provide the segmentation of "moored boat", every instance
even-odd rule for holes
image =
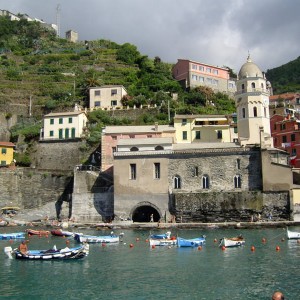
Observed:
[[[84,243],[84,242],[89,243],[118,243],[120,240],[120,236],[118,235],[113,234],[105,236],[99,236],[85,235],[77,233],[75,233],[74,238],[77,242]]]
[[[56,230],[51,230],[51,234],[54,236],[74,236],[75,233],[69,231],[65,231],[61,229],[54,229]]]
[[[79,247],[71,248],[56,249],[56,246],[54,249],[44,250],[31,250],[26,253],[27,254],[22,253],[17,249],[12,250],[12,248],[10,247],[6,247],[5,246],[4,251],[9,258],[13,258],[13,254],[16,259],[27,260],[62,260],[75,259],[79,259],[83,258],[88,255],[89,251],[89,248],[87,244],[84,245]]]
[[[244,240],[243,236],[239,235],[238,237],[226,238],[225,237],[220,240],[220,242],[219,246],[222,247],[224,247],[223,246],[227,248],[228,247],[237,247],[245,245],[245,238]]]
[[[46,236],[51,234],[51,232],[49,231],[43,230],[39,230],[27,229],[26,231],[28,235],[33,235]]]
[[[10,233],[4,234],[0,234],[0,240],[4,240],[19,239],[24,239],[25,237],[25,233],[23,232],[18,232],[16,233]]]
[[[287,229],[287,238],[290,239],[300,239],[300,232],[297,232],[291,231]]]
[[[206,241],[206,238],[203,236],[201,236],[201,237],[189,239],[185,239],[180,237],[177,237],[177,246],[180,247],[196,247],[204,245]]]
[[[169,232],[167,232],[163,234],[154,234],[150,235],[149,242],[150,246],[172,246],[177,244],[177,240],[176,237],[171,237],[171,232],[167,231]]]

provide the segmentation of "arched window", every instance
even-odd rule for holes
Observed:
[[[209,189],[209,176],[207,175],[203,175],[202,180],[202,188],[205,189]]]
[[[265,84],[261,83],[261,88],[264,89],[264,85]]]
[[[237,188],[241,188],[241,176],[239,175],[235,175],[234,178],[234,187]]]
[[[236,165],[237,169],[240,169],[240,161],[242,161],[238,158],[236,161]]]
[[[264,110],[264,116],[267,117],[267,111],[265,107]]]
[[[176,175],[175,174],[173,181],[174,190],[175,189],[181,189],[181,180],[180,176]]]
[[[242,85],[242,90],[246,89],[245,88],[245,85],[243,83]]]
[[[135,147],[131,147],[130,150],[131,151],[139,151],[139,149],[138,148],[134,146]]]
[[[255,88],[255,83],[253,81],[251,84],[252,89],[253,88]]]
[[[158,150],[163,150],[165,149],[161,146],[159,145],[155,147],[156,152]]]
[[[256,117],[257,117],[257,107],[253,107],[253,116]]]
[[[246,109],[244,108],[242,108],[242,118],[245,118],[246,116]]]

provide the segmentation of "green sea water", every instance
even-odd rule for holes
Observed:
[[[115,230],[115,233],[124,232],[123,242],[113,245],[91,244],[89,256],[81,260],[63,261],[22,261],[7,258],[3,251],[4,246],[18,247],[19,242],[0,241],[2,252],[0,256],[0,299],[205,299],[209,300],[226,299],[271,299],[272,293],[276,290],[281,290],[285,295],[286,299],[295,300],[300,299],[300,242],[286,240],[285,229],[261,229],[243,230],[231,229],[184,230],[172,229],[172,235],[190,238],[206,235],[206,244],[202,249],[157,247],[153,250],[146,241],[149,235],[149,230]],[[30,249],[48,249],[54,246],[61,247],[78,245],[75,241],[53,236],[45,237],[32,236],[28,238]],[[246,243],[245,247],[222,250],[215,241],[225,236],[235,236],[241,233],[245,237]],[[98,231],[91,229],[79,230],[86,234],[100,235],[109,234],[111,231]],[[24,231],[23,227],[12,228],[1,228],[0,233]],[[296,227],[292,230],[300,231],[300,227]],[[251,246],[255,246],[255,251],[251,251]],[[261,242],[264,237],[267,243]],[[161,230],[156,232],[165,233]],[[280,250],[276,251],[278,245]]]

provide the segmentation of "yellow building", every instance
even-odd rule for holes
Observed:
[[[176,143],[194,143],[229,142],[233,142],[234,138],[230,127],[231,121],[229,118],[224,115],[175,115],[174,120],[174,126],[176,130]]]
[[[0,165],[2,166],[6,166],[10,165],[13,161],[13,157],[14,149],[15,145],[13,143],[9,142],[0,142]]]

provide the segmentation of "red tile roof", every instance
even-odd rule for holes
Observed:
[[[10,147],[14,147],[15,145],[15,144],[10,142],[0,141],[0,146]]]

